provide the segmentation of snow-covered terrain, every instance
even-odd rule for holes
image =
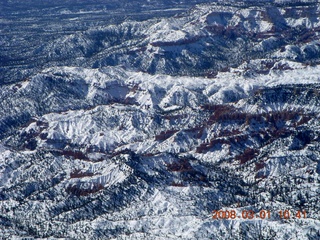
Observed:
[[[108,67],[100,69],[88,69],[69,67],[49,68],[31,78],[28,82],[4,86],[1,90],[2,113],[1,126],[3,137],[1,148],[1,217],[4,228],[1,232],[2,236],[23,236],[85,238],[114,238],[118,239],[161,238],[208,239],[214,236],[218,238],[251,239],[267,238],[284,239],[288,236],[304,239],[316,239],[319,233],[319,138],[320,68],[285,62],[296,69],[281,71],[275,70],[266,75],[259,75],[252,78],[241,76],[236,72],[220,73],[215,79],[158,75],[126,71],[116,67]],[[271,220],[215,220],[211,219],[211,212],[216,209],[234,209],[240,213],[244,210],[270,210],[272,214]],[[307,219],[280,220],[277,212],[286,210],[296,211],[307,210]],[[24,105],[24,112],[18,111]]]
[[[244,2],[224,2],[196,5],[188,11],[171,17],[163,18],[155,17],[143,21],[138,18],[130,18],[123,21],[117,20],[114,24],[98,14],[100,21],[94,21],[89,17],[80,18],[76,22],[68,21],[59,24],[56,20],[37,18],[40,23],[30,26],[30,19],[21,25],[26,26],[21,29],[16,26],[9,28],[12,24],[4,24],[5,28],[0,34],[1,50],[1,82],[14,82],[23,80],[46,68],[54,66],[75,66],[89,68],[100,68],[106,66],[116,66],[120,65],[128,69],[156,74],[199,76],[213,77],[220,71],[228,71],[232,68],[243,67],[248,76],[254,72],[267,73],[278,62],[282,60],[289,60],[307,64],[319,64],[320,48],[319,42],[320,16],[320,5],[313,1],[301,5],[297,4],[273,3],[263,1],[243,3]],[[46,41],[42,40],[43,35],[32,33],[45,31]],[[5,20],[12,21],[12,15]]]
[[[188,11],[169,18],[154,18],[142,21],[125,21],[105,26],[95,26],[61,35],[25,50],[24,60],[16,58],[16,53],[8,54],[14,43],[3,41],[7,45],[1,55],[0,114],[0,238],[7,239],[240,239],[320,239],[320,149],[320,80],[319,5],[313,1],[297,2],[280,1],[250,2],[220,1],[216,3],[197,5]],[[234,211],[236,219],[213,219],[213,210]],[[248,211],[256,212],[254,216],[248,218]],[[261,213],[269,213],[269,217],[262,217]],[[283,218],[283,212],[291,216]]]

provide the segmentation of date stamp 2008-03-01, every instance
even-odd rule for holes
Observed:
[[[233,220],[234,219],[243,219],[247,220],[260,219],[269,219],[273,218],[286,219],[305,219],[307,218],[307,214],[305,210],[289,211],[291,210],[281,210],[277,212],[272,212],[269,210],[261,210],[257,212],[256,212],[252,210],[243,210],[239,211],[233,210],[214,210],[212,213],[212,219],[216,220],[223,219]]]

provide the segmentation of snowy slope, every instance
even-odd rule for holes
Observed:
[[[216,79],[165,76],[132,72],[110,67],[99,70],[66,67],[46,69],[20,86],[15,85],[3,87],[1,92],[11,92],[11,96],[1,110],[15,120],[15,129],[7,128],[6,121],[2,119],[3,138],[1,148],[1,224],[7,227],[0,231],[2,236],[24,236],[80,238],[84,235],[88,238],[141,239],[167,239],[180,237],[184,239],[208,239],[214,236],[218,238],[249,239],[266,238],[272,236],[276,239],[284,239],[288,236],[303,239],[317,238],[319,227],[318,203],[319,187],[319,125],[317,119],[319,115],[319,67],[308,67],[287,62],[294,70],[279,71],[275,70],[268,75],[246,78],[235,73],[220,73]],[[240,215],[243,210],[270,210],[272,214],[271,220],[213,220],[210,213],[215,209],[235,209]],[[280,220],[276,213],[287,209],[293,212],[302,209],[307,211],[307,219]],[[39,93],[49,92],[51,101],[46,100],[38,108]],[[14,109],[18,108],[24,101],[25,119]]]
[[[8,22],[0,38],[1,48],[1,82],[15,82],[20,81],[46,68],[54,66],[75,66],[89,68],[100,68],[106,66],[122,66],[132,70],[158,74],[213,77],[219,72],[227,71],[231,68],[245,66],[244,74],[267,73],[281,60],[288,60],[310,65],[318,64],[320,55],[319,38],[320,21],[319,16],[320,9],[317,1],[310,1],[306,3],[283,4],[266,1],[253,2],[219,1],[194,6],[186,12],[177,14],[171,17],[161,17],[160,12],[148,13],[149,19],[144,19],[143,14],[130,15],[130,9],[128,19],[122,21],[117,19],[124,13],[115,12],[114,23],[105,14],[114,12],[107,9],[100,12],[96,9],[93,13],[73,14],[67,14],[65,18],[74,18],[78,20],[69,20],[62,23],[56,21],[57,16],[43,13],[55,19],[42,19],[34,18],[40,21],[28,26],[30,19],[20,25],[27,27],[21,29],[16,26],[10,32],[11,18],[3,19]],[[40,38],[44,35],[30,34],[43,31],[47,34],[46,40]],[[154,4],[149,1],[148,6]],[[97,16],[93,19],[94,12]],[[92,7],[91,2],[88,7]]]
[[[115,24],[87,26],[83,29],[74,27],[65,32],[38,44],[33,44],[30,39],[22,52],[17,50],[25,40],[7,41],[0,54],[2,77],[0,87],[0,238],[5,239],[264,239],[320,239],[319,191],[320,175],[320,124],[319,5],[315,2],[261,1],[255,2],[219,1],[208,4],[196,5],[188,11],[172,17],[135,21],[128,20]],[[234,210],[236,219],[212,219],[214,210]],[[260,211],[269,211],[271,218],[261,219]],[[242,214],[252,210],[257,214],[251,219]],[[279,211],[291,213],[288,219],[281,218]],[[88,2],[88,11],[95,6]],[[56,28],[63,27],[51,21]]]

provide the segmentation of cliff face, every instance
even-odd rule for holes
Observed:
[[[4,74],[0,92],[0,233],[3,239],[25,237],[42,238],[103,239],[318,239],[320,222],[318,197],[320,176],[319,75],[319,5],[312,3],[242,3],[224,2],[198,5],[186,12],[170,18],[155,18],[143,21],[128,21],[118,24],[90,28],[63,34],[31,47],[32,41],[18,40],[29,44],[20,60],[16,58],[18,51],[12,53],[11,60],[1,62]],[[212,219],[214,209],[235,211],[235,219]],[[7,41],[2,54],[7,60],[14,44]]]

